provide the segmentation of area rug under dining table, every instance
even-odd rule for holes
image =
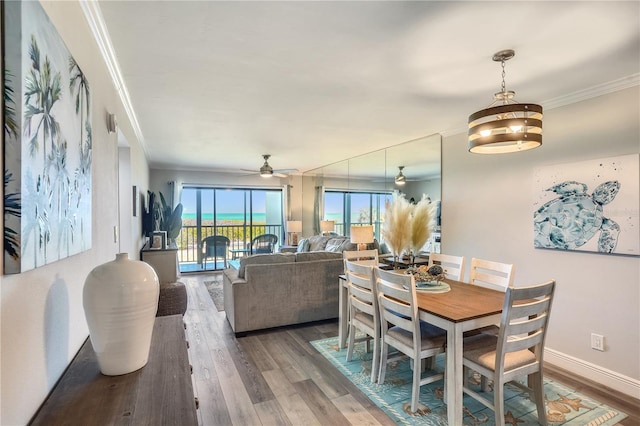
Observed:
[[[444,392],[442,380],[421,387],[420,396],[420,406],[417,413],[410,415],[412,372],[408,357],[388,364],[385,384],[380,385],[370,383],[371,353],[365,351],[365,342],[357,343],[354,347],[354,354],[351,362],[346,362],[346,349],[339,349],[338,336],[311,342],[314,347],[379,407],[397,423],[405,425],[447,425],[446,405],[443,401]],[[563,385],[545,378],[545,391],[547,419],[550,425],[601,426],[612,426],[628,416],[622,412],[579,393]],[[529,394],[515,386],[507,384],[505,388],[505,424],[515,426],[538,425],[535,403],[529,399]],[[464,425],[495,425],[493,411],[465,394],[463,402]],[[435,370],[444,371],[445,358],[443,353],[437,357]]]

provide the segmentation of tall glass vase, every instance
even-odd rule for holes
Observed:
[[[159,287],[158,278],[153,268],[145,262],[130,260],[127,253],[118,253],[115,260],[98,266],[92,270],[86,279],[83,291],[83,304],[89,329],[91,342],[97,357],[101,372],[106,375],[122,375],[138,370],[147,364],[155,317],[158,307]]]

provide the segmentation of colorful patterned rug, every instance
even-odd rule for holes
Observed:
[[[420,398],[420,406],[417,413],[413,415],[409,414],[410,408],[412,373],[408,357],[388,364],[385,383],[381,385],[370,383],[371,353],[365,353],[365,342],[355,344],[352,362],[346,362],[346,349],[339,350],[337,337],[310,342],[310,343],[341,372],[398,424],[407,425],[447,425],[446,406],[443,402],[443,381],[438,381],[421,387]],[[612,426],[628,416],[624,413],[581,394],[556,382],[546,379],[544,387],[547,404],[547,418],[550,425],[601,426]],[[507,384],[505,388],[505,425],[517,426],[538,425],[535,405],[529,398],[529,394],[516,386]],[[463,403],[465,416],[463,425],[495,425],[493,411],[465,394]],[[436,370],[443,371],[446,357],[442,354],[437,357]],[[479,390],[479,377],[474,377],[476,383]]]

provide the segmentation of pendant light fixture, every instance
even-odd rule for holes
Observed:
[[[469,116],[469,126],[468,135],[470,152],[482,154],[494,154],[516,152],[532,149],[542,145],[542,124],[543,110],[541,105],[526,103],[519,103],[514,100],[515,92],[506,90],[505,79],[505,62],[515,56],[514,50],[502,50],[493,55],[493,61],[502,63],[502,82],[501,91],[494,94],[494,102],[488,107]]]

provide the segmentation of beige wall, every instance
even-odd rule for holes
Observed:
[[[442,216],[442,249],[445,253],[490,259],[515,264],[515,286],[532,285],[552,278],[557,280],[557,293],[554,303],[547,345],[552,356],[547,356],[547,361],[560,362],[601,382],[608,376],[618,384],[625,384],[640,398],[640,257],[538,249],[533,248],[533,172],[536,167],[630,154],[638,154],[640,150],[640,95],[637,87],[544,112],[544,146],[528,152],[490,156],[468,154],[465,133],[443,139]],[[606,352],[598,352],[590,348],[590,335],[592,331],[605,336]]]
[[[475,256],[516,263],[516,285],[525,285],[551,278],[558,279],[558,291],[547,347],[583,366],[592,366],[598,371],[609,371],[637,387],[640,376],[640,258],[532,249],[532,171],[537,166],[639,152],[640,134],[638,119],[639,91],[635,88],[545,112],[544,147],[530,152],[501,156],[478,156],[467,153],[464,134],[448,137],[443,140],[443,251],[470,257]],[[88,78],[92,88],[93,128],[93,249],[75,256],[19,275],[1,277],[0,316],[1,341],[0,358],[0,425],[26,424],[37,409],[88,335],[82,304],[82,289],[86,275],[94,266],[114,258],[119,246],[113,239],[113,227],[118,225],[118,156],[116,135],[106,133],[105,118],[107,112],[116,113],[121,130],[130,145],[130,182],[144,192],[150,186],[148,168],[141,145],[136,139],[80,8],[76,2],[44,2],[43,6]],[[607,348],[604,353],[589,349],[589,336],[592,331],[605,335]],[[132,222],[132,251],[140,248],[140,221]],[[164,190],[163,181],[176,172],[157,172],[151,189]],[[295,189],[292,199],[294,213],[302,213],[302,195]],[[211,176],[197,173],[184,175],[185,182],[194,183],[186,178],[204,182]],[[289,183],[301,189],[301,182],[294,177]],[[249,184],[243,178],[237,184]]]
[[[0,322],[1,331],[0,392],[0,425],[26,424],[35,412],[87,337],[88,333],[82,302],[82,292],[85,278],[91,269],[97,265],[114,259],[119,245],[114,241],[113,228],[118,225],[118,158],[116,134],[108,134],[106,127],[106,115],[108,111],[117,115],[120,128],[130,145],[130,181],[144,190],[148,187],[148,167],[142,149],[136,139],[87,24],[79,4],[75,2],[44,2],[43,6],[69,49],[87,77],[92,91],[93,140],[92,191],[92,249],[74,256],[21,274],[1,277]],[[138,233],[141,225],[135,221],[130,228],[132,233]],[[138,249],[137,238],[128,238],[131,247]]]

